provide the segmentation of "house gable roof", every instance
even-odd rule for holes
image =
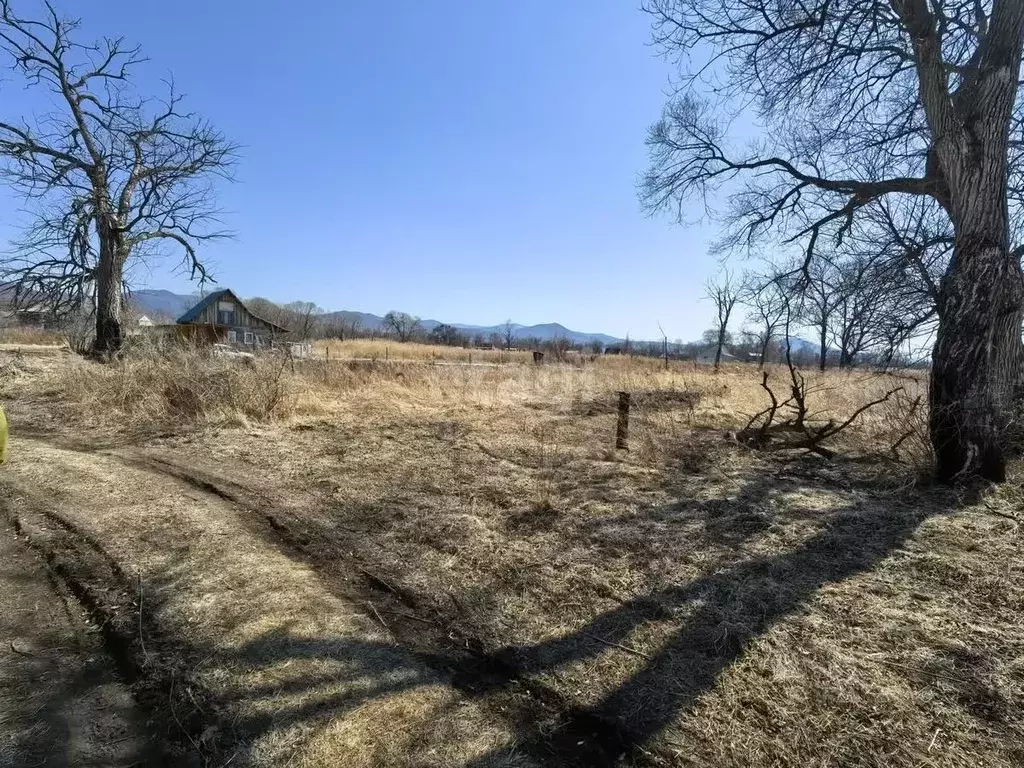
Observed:
[[[215,303],[225,299],[230,299],[244,308],[254,318],[269,326],[275,330],[287,334],[287,329],[255,314],[229,289],[222,289],[204,297],[177,320],[177,324],[193,324],[206,308]]]

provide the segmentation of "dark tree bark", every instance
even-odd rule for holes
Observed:
[[[728,200],[726,245],[749,246],[771,231],[805,247],[803,273],[807,281],[823,247],[841,248],[871,210],[908,198],[925,201],[925,217],[941,216],[949,226],[937,242],[953,243],[952,255],[934,298],[938,319],[930,393],[930,426],[938,480],[1005,480],[1009,428],[1021,384],[1024,283],[1018,247],[1024,213],[1024,106],[1018,104],[1024,25],[1024,0],[809,0],[795,4],[763,0],[644,0],[653,17],[656,43],[683,63],[697,58],[697,69],[681,72],[681,84],[648,138],[653,165],[641,185],[642,198],[650,210],[670,209],[683,219],[682,203],[693,195],[706,197],[728,179],[743,176],[745,185]],[[770,129],[764,142],[749,152],[732,150],[727,141],[728,114],[739,106],[754,109]],[[923,282],[930,282],[926,261],[917,254]],[[861,342],[852,339],[847,354]]]
[[[1024,28],[1024,4],[1018,0],[995,2],[986,35],[979,41],[974,63],[951,98],[943,71],[941,45],[934,17],[924,0],[894,0],[893,4],[908,28],[915,49],[922,101],[934,139],[935,155],[948,193],[940,199],[950,216],[956,237],[952,261],[940,287],[939,320],[930,390],[930,432],[937,459],[936,476],[944,482],[972,474],[997,483],[1006,479],[1006,447],[1003,438],[1010,421],[1021,376],[1021,330],[1024,317],[1024,281],[1019,254],[1011,253],[1008,202],[1008,169],[1010,130],[1018,88]]]
[[[771,337],[765,334],[760,348],[759,357],[759,364],[758,369],[763,371],[767,355],[767,351],[771,343]]]
[[[123,289],[123,267],[125,260],[123,238],[119,237],[116,226],[111,223],[109,218],[99,217],[97,221],[97,234],[100,250],[100,256],[95,273],[95,297],[96,331],[93,348],[96,355],[106,357],[116,354],[122,346],[123,338],[120,320],[121,316]]]
[[[997,240],[957,241],[956,266],[943,282],[941,319],[933,356],[933,368],[930,389],[930,426],[940,480],[951,480],[971,471],[988,480],[1000,482],[1006,478],[1006,455],[1002,437],[1010,421],[1021,382],[1021,332],[1024,289],[1019,259]]]

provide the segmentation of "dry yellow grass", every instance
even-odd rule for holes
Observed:
[[[399,343],[386,339],[354,339],[346,341],[328,340],[319,341],[314,344],[315,355],[319,358],[370,360],[394,360],[430,362],[486,363],[492,364],[525,363],[532,360],[532,352],[519,350],[475,349],[415,343]]]
[[[0,345],[61,346],[65,346],[65,338],[62,333],[37,328],[19,327],[0,327]]]
[[[809,372],[821,417],[841,418],[897,385],[907,396],[872,412],[836,444],[838,460],[753,453],[728,438],[767,402],[756,370],[738,367],[721,372],[636,358],[603,358],[583,366],[480,366],[316,360],[279,368],[288,408],[246,415],[223,389],[207,386],[202,413],[178,414],[158,388],[177,378],[171,357],[98,366],[69,359],[27,360],[0,382],[14,425],[11,472],[22,494],[50,498],[152,590],[163,637],[149,653],[203,661],[189,682],[216,702],[218,735],[202,748],[235,765],[418,765],[1012,766],[1021,763],[1024,634],[1024,575],[1018,559],[1021,496],[1019,480],[980,501],[917,486],[910,439],[897,462],[889,448],[924,416],[911,405],[924,388],[921,378]],[[615,452],[613,402],[618,389],[635,393],[630,452]],[[97,456],[74,451],[100,432],[107,446],[135,431],[139,420],[166,431],[137,447],[116,447]],[[206,359],[186,364],[247,380],[258,369]],[[91,411],[113,391],[128,392],[119,421]],[[31,425],[45,440],[18,441],[18,425]],[[686,391],[701,395],[694,409],[670,395]],[[206,382],[207,374],[190,371],[183,381]],[[118,384],[144,374],[144,388]]]

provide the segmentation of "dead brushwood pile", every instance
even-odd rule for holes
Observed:
[[[834,460],[804,451],[751,451],[730,438],[765,407],[761,376],[740,365],[720,373],[625,357],[581,365],[437,365],[404,361],[338,361],[333,357],[284,367],[221,369],[223,361],[189,360],[202,408],[182,408],[166,395],[179,367],[164,359],[96,365],[73,358],[26,358],[0,388],[12,425],[11,455],[1,479],[6,514],[44,551],[59,520],[65,572],[89,586],[99,610],[143,620],[122,622],[135,690],[162,694],[141,696],[172,755],[230,766],[788,766],[1017,766],[1024,760],[1024,568],[1019,557],[1022,498],[1019,480],[978,499],[919,485],[915,437],[902,440],[897,462],[890,447],[925,415],[912,405],[924,382],[865,372],[806,373],[808,423],[839,423],[896,387],[904,389],[828,438]],[[270,411],[240,408],[241,394],[202,384],[217,370],[263,393],[275,380],[284,404]],[[616,451],[614,404],[619,391],[634,393],[629,452]],[[116,586],[102,583],[110,570],[131,576]],[[97,408],[118,392],[118,415]]]
[[[832,440],[854,424],[861,415],[873,408],[888,402],[893,396],[903,391],[902,385],[892,388],[879,397],[864,403],[843,419],[834,416],[827,418],[811,411],[809,400],[818,390],[809,387],[806,377],[789,362],[787,366],[790,381],[788,398],[781,400],[769,385],[770,372],[762,372],[761,386],[770,399],[770,406],[751,416],[745,427],[735,434],[739,444],[762,450],[802,450],[831,459],[835,457],[835,451],[825,446],[824,442]],[[899,445],[907,439],[906,433],[895,440],[890,450],[896,455]]]

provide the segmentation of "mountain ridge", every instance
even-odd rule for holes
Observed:
[[[140,289],[132,292],[128,299],[141,313],[166,316],[177,319],[199,300],[199,295],[178,294],[164,289]],[[575,344],[585,344],[597,341],[607,345],[621,343],[622,339],[607,334],[574,331],[559,323],[543,323],[528,326],[512,322],[513,336],[517,339],[537,338],[545,341],[564,338]],[[347,323],[358,322],[359,329],[370,331],[384,331],[384,316],[350,310],[339,310],[325,313],[322,317],[329,321]],[[505,324],[488,326],[453,322],[448,324],[467,334],[489,336],[493,334],[505,335]],[[443,323],[432,319],[422,319],[421,324],[428,332]]]

